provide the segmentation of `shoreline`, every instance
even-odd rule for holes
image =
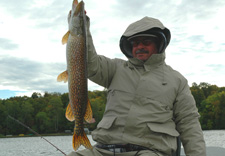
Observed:
[[[40,136],[33,134],[25,134],[11,135],[0,135],[0,139],[3,138],[11,138],[26,137],[39,137],[54,136],[71,136],[74,134],[70,133],[72,134],[66,133],[52,133],[48,134],[40,134]]]

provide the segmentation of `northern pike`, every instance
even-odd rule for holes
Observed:
[[[61,81],[68,82],[69,98],[69,103],[67,107],[66,114],[66,118],[70,121],[75,121],[75,124],[72,144],[75,151],[82,145],[87,148],[91,149],[92,147],[84,131],[84,124],[83,126],[84,118],[87,122],[91,122],[92,118],[92,112],[90,103],[88,99],[87,78],[87,57],[86,34],[86,17],[84,9],[84,2],[82,1],[78,4],[78,0],[74,0],[72,5],[72,9],[69,13],[68,18],[69,31],[63,36],[62,40],[62,44],[67,43],[66,48],[67,70],[62,73],[57,77],[57,81]]]

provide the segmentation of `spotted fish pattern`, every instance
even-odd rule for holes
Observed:
[[[75,151],[82,145],[87,148],[91,149],[92,147],[84,131],[84,124],[83,126],[84,120],[91,123],[92,117],[92,112],[90,103],[88,99],[87,75],[87,54],[86,45],[85,27],[83,19],[84,13],[84,4],[82,0],[78,5],[78,0],[74,0],[72,9],[69,14],[68,19],[69,26],[69,30],[64,36],[62,40],[63,44],[67,43],[66,49],[67,65],[67,70],[62,73],[58,76],[57,81],[61,81],[68,82],[69,98],[70,103],[68,104],[66,112],[66,118],[70,121],[75,121],[75,124],[72,144]]]

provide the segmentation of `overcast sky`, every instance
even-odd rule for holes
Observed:
[[[170,29],[172,36],[170,44],[166,50],[166,63],[185,76],[188,80],[190,87],[194,81],[195,83],[205,82],[216,85],[220,87],[225,86],[225,38],[225,22],[224,18],[225,12],[225,0],[219,0],[139,0],[85,0],[85,5],[87,13],[91,20],[91,30],[96,50],[98,54],[104,55],[110,58],[121,58],[126,59],[121,52],[119,48],[119,39],[129,24],[142,18],[148,16],[160,19],[165,26]],[[68,92],[67,84],[56,82],[57,76],[66,69],[66,55],[65,50],[66,46],[61,44],[62,36],[68,31],[67,16],[72,4],[72,0],[0,0],[0,98],[4,99],[13,96],[21,96],[26,95],[30,96],[34,92]],[[89,81],[89,90],[102,90],[103,88]]]

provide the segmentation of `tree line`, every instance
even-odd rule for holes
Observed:
[[[20,125],[8,117],[9,115],[23,123],[28,126],[35,131],[41,134],[58,133],[62,133],[66,130],[73,130],[74,126],[74,122],[68,121],[65,116],[66,109],[69,101],[68,93],[61,94],[59,93],[51,93],[45,92],[43,96],[40,93],[34,92],[31,97],[24,96],[20,97],[12,97],[8,99],[2,100],[0,98],[0,135],[9,135],[28,134],[32,133],[28,129]],[[103,115],[105,107],[107,91],[88,91],[89,99],[91,103],[93,114],[94,119],[95,118],[96,122],[92,124],[86,124],[85,122],[85,126],[91,130],[95,129],[98,123],[101,119]]]
[[[201,116],[200,118],[200,122],[203,130],[204,130],[225,129],[225,87],[219,87],[215,85],[211,85],[207,83],[203,82],[198,85],[195,83],[192,84],[192,87],[190,87],[192,94],[193,95],[196,102],[197,107]]]
[[[68,93],[61,94],[59,93],[51,93],[45,92],[43,96],[40,93],[34,92],[31,97],[24,96],[18,97],[12,97],[8,99],[0,99],[0,135],[10,135],[27,134],[31,133],[28,129],[23,127],[8,117],[9,115],[20,121],[34,130],[40,134],[59,133],[65,132],[65,130],[73,130],[74,126],[74,122],[70,122],[65,118],[65,114],[66,108],[69,102]],[[199,84],[193,83],[190,88],[201,116],[200,121],[203,130],[221,129],[225,129],[225,87],[220,87],[203,82]],[[85,127],[89,128],[90,130],[94,130],[101,119],[103,115],[105,108],[107,93],[106,89],[103,91],[89,91],[88,94],[91,104],[93,112],[93,117],[95,118],[96,122],[92,124],[85,124]]]

